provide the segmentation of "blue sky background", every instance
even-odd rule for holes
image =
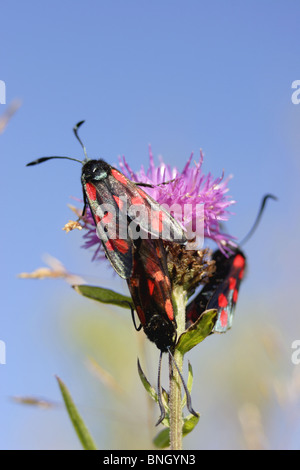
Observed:
[[[153,428],[146,432],[147,413],[145,396],[137,378],[136,361],[141,339],[136,337],[127,311],[100,307],[76,295],[63,281],[19,280],[16,274],[45,265],[41,257],[46,253],[56,256],[72,272],[88,277],[90,282],[127,292],[124,283],[115,277],[107,264],[91,264],[91,254],[80,248],[82,234],[73,232],[67,235],[61,229],[71,216],[67,203],[72,203],[70,196],[81,197],[80,168],[76,163],[57,161],[33,168],[25,168],[26,163],[40,156],[55,154],[82,157],[82,151],[72,133],[73,124],[85,118],[86,123],[81,133],[90,157],[102,157],[112,164],[123,154],[134,169],[147,164],[149,142],[155,156],[181,168],[193,150],[197,158],[200,147],[205,152],[203,171],[234,176],[230,183],[230,193],[236,201],[235,214],[227,224],[228,230],[240,239],[246,234],[256,215],[261,198],[268,191],[279,197],[278,203],[270,202],[258,231],[245,248],[249,264],[248,275],[242,287],[234,328],[228,335],[210,338],[190,354],[195,373],[194,404],[203,416],[197,429],[186,439],[185,448],[245,448],[251,446],[243,418],[251,410],[257,413],[264,437],[262,446],[270,448],[299,448],[300,429],[297,411],[297,379],[300,367],[291,363],[291,342],[300,337],[299,311],[297,298],[299,278],[299,146],[300,106],[292,103],[292,82],[300,78],[299,39],[300,4],[296,1],[177,1],[84,1],[21,2],[12,0],[1,4],[0,59],[0,79],[6,82],[8,103],[18,97],[23,103],[0,138],[2,222],[1,241],[1,300],[0,337],[7,345],[7,365],[0,365],[0,449],[57,448],[80,448],[63,407],[54,374],[66,381],[100,448],[148,448]],[[113,374],[126,391],[126,398],[115,399],[85,366],[86,356],[92,356]],[[44,397],[59,403],[51,411],[18,405],[10,400],[15,395]],[[154,346],[146,345],[148,366],[155,381],[158,353]],[[0,105],[1,114],[8,106]]]

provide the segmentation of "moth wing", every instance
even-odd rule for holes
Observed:
[[[151,296],[157,312],[164,316],[167,315],[169,320],[174,321],[174,311],[172,301],[172,297],[171,282],[169,277],[167,264],[166,255],[162,240],[158,239],[159,240],[146,240],[140,242],[139,256],[145,267],[145,274],[149,295]]]
[[[98,182],[96,186],[92,183],[85,184],[85,192],[91,212],[93,216],[96,227],[97,234],[103,245],[107,257],[115,270],[122,278],[126,279],[130,277],[132,270],[133,249],[132,244],[132,240],[128,237],[127,230],[123,230],[127,227],[127,218],[119,208],[115,195],[111,191],[105,180]]]
[[[232,327],[233,320],[241,281],[244,275],[244,271],[246,264],[246,259],[240,250],[238,253],[230,257],[230,267],[228,275],[220,285],[208,303],[207,308],[217,308],[218,312],[217,320],[214,328],[214,332],[224,333],[225,332]]]
[[[161,240],[145,240],[139,239],[134,252],[134,264],[132,276],[128,282],[128,285],[139,317],[142,324],[147,323],[154,314],[167,318],[171,321],[175,321],[172,300],[171,284],[168,273],[166,260],[163,245]]]
[[[112,265],[115,270],[122,278],[127,279],[131,276],[132,272],[132,262],[133,256],[132,249],[132,245],[131,241],[113,237],[109,229],[105,232],[105,227],[101,221],[97,225],[97,234],[101,239],[105,252],[106,256]]]
[[[240,284],[243,278],[246,261],[244,254],[239,250],[228,259],[218,251],[213,254],[216,262],[216,271],[207,284],[202,289],[193,301],[187,306],[186,317],[187,326],[195,322],[204,311],[210,309],[217,309],[218,315],[216,323],[213,332],[223,333],[230,329],[232,325]]]

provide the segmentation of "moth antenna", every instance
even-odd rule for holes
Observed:
[[[156,426],[158,425],[165,419],[166,413],[163,403],[162,399],[161,384],[161,370],[162,356],[163,352],[161,351],[160,353],[158,371],[157,391],[158,402],[160,409],[160,416],[156,424]]]
[[[78,134],[79,127],[86,121],[84,120],[83,120],[79,122],[74,126],[73,131],[75,135],[75,136],[79,142],[83,149],[85,157],[85,161],[87,161],[89,160],[87,154],[86,148],[83,143]]]
[[[52,156],[42,157],[35,160],[27,164],[26,166],[31,166],[42,163],[48,160],[53,159],[66,159],[78,162],[82,164],[86,161],[88,160],[86,149],[81,140],[78,134],[78,130],[79,128],[85,121],[83,120],[76,124],[74,128],[73,129],[75,135],[83,149],[85,157],[85,159],[83,163],[81,160],[70,157],[64,156]]]
[[[186,403],[188,411],[196,417],[199,417],[199,414],[193,409],[192,405],[191,396],[186,384],[173,355],[171,352],[170,347],[168,347],[168,350],[169,356],[171,359],[176,368],[179,375],[185,391],[186,395]]]
[[[35,160],[25,165],[27,166],[31,166],[42,163],[48,160],[55,159],[65,159],[74,161],[78,162],[82,164],[82,161],[71,157],[63,156],[51,156],[47,157],[42,157]]]
[[[239,244],[239,246],[243,245],[253,234],[257,228],[265,208],[266,203],[268,199],[272,199],[277,201],[278,199],[277,197],[271,194],[266,194],[268,195],[265,195],[261,203],[261,205],[258,214],[252,227],[248,233],[242,240]]]

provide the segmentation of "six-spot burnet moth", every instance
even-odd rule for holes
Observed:
[[[187,306],[186,313],[186,328],[193,324],[205,310],[214,309],[218,310],[217,320],[213,331],[221,333],[226,331],[231,327],[233,319],[234,311],[236,305],[240,284],[243,278],[246,265],[246,258],[242,251],[238,249],[231,256],[227,257],[219,250],[215,251],[212,258],[215,262],[215,272],[193,301]]]
[[[217,320],[214,327],[213,332],[219,333],[223,333],[231,328],[241,282],[243,280],[246,267],[246,258],[240,246],[244,244],[254,232],[262,215],[266,202],[270,198],[275,200],[278,198],[268,193],[263,199],[257,217],[253,226],[247,236],[243,239],[238,248],[232,249],[233,253],[227,257],[219,250],[214,251],[212,259],[215,261],[215,271],[213,275],[195,298],[188,305],[186,311],[186,327],[188,327],[197,320],[202,313],[206,310],[213,309],[217,309],[218,313]]]
[[[165,417],[165,410],[162,401],[161,392],[160,377],[162,354],[167,352],[178,372],[182,382],[186,394],[187,408],[193,415],[198,416],[192,407],[190,394],[180,371],[173,356],[172,351],[176,342],[176,322],[172,300],[172,294],[171,283],[168,271],[166,255],[162,240],[150,240],[140,239],[134,242],[134,258],[132,275],[127,281],[133,302],[142,327],[149,340],[155,343],[158,348],[161,352],[159,362],[157,391],[158,401],[161,413],[157,425],[162,422]]]
[[[149,340],[155,343],[162,352],[166,352],[169,347],[174,345],[176,338],[176,322],[173,309],[171,285],[167,265],[166,255],[162,240],[144,240],[140,239],[135,242],[133,268],[132,275],[127,281],[130,293],[138,316],[143,329]]]
[[[97,160],[89,160],[84,146],[78,135],[78,129],[85,121],[81,121],[73,129],[76,137],[84,149],[85,157],[84,161],[69,157],[57,156],[43,157],[27,164],[29,166],[35,165],[51,159],[69,159],[83,164],[81,179],[83,191],[84,204],[83,215],[88,204],[94,220],[98,235],[102,242],[106,255],[116,272],[124,279],[130,278],[132,272],[133,256],[133,239],[142,238],[162,239],[182,244],[187,242],[184,230],[176,219],[144,191],[140,188],[143,184],[134,183],[127,178],[118,170],[101,159]]]

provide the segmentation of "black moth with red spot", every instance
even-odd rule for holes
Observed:
[[[241,281],[243,280],[246,267],[246,257],[239,247],[234,249],[232,254],[227,257],[218,249],[213,254],[213,258],[215,262],[215,272],[197,296],[188,305],[186,311],[186,327],[188,327],[197,320],[204,311],[210,309],[217,309],[218,314],[216,323],[213,332],[223,333],[231,328]],[[259,223],[264,210],[266,203],[269,199],[278,200],[273,194],[266,194],[263,198],[255,221],[251,229],[245,238],[240,242],[240,246],[244,244],[252,235],[255,231]]]
[[[132,275],[127,281],[131,296],[138,316],[144,331],[150,341],[153,341],[162,352],[167,352],[169,347],[171,347],[175,344],[176,336],[176,324],[172,300],[171,282],[169,277],[166,258],[166,254],[162,240],[146,240],[140,239],[135,242],[134,261]]]
[[[244,254],[240,249],[236,249],[234,253],[227,258],[220,250],[215,251],[213,255],[216,269],[209,281],[202,289],[200,293],[188,305],[186,311],[186,328],[193,324],[205,310],[214,309],[218,310],[217,320],[214,327],[213,332],[223,333],[231,328],[240,285],[243,278],[246,265],[246,258]]]
[[[171,361],[177,370],[186,393],[186,404],[190,413],[197,417],[199,416],[192,407],[191,396],[176,362],[172,354],[172,350],[176,342],[176,323],[172,301],[172,296],[171,283],[168,272],[166,254],[162,240],[148,240],[140,239],[134,243],[134,260],[132,276],[127,281],[134,305],[144,331],[150,341],[154,342],[161,352],[160,356],[158,372],[157,397],[161,413],[156,425],[162,422],[166,415],[162,399],[160,380],[160,375],[162,356],[164,352],[168,353]]]
[[[184,244],[187,240],[182,227],[170,214],[135,183],[126,178],[121,172],[104,161],[100,160],[88,160],[83,166],[81,179],[83,188],[85,201],[89,206],[97,228],[98,235],[102,242],[107,257],[118,274],[123,278],[127,279],[131,276],[133,264],[133,240],[140,238],[145,239],[149,238],[166,240]]]

